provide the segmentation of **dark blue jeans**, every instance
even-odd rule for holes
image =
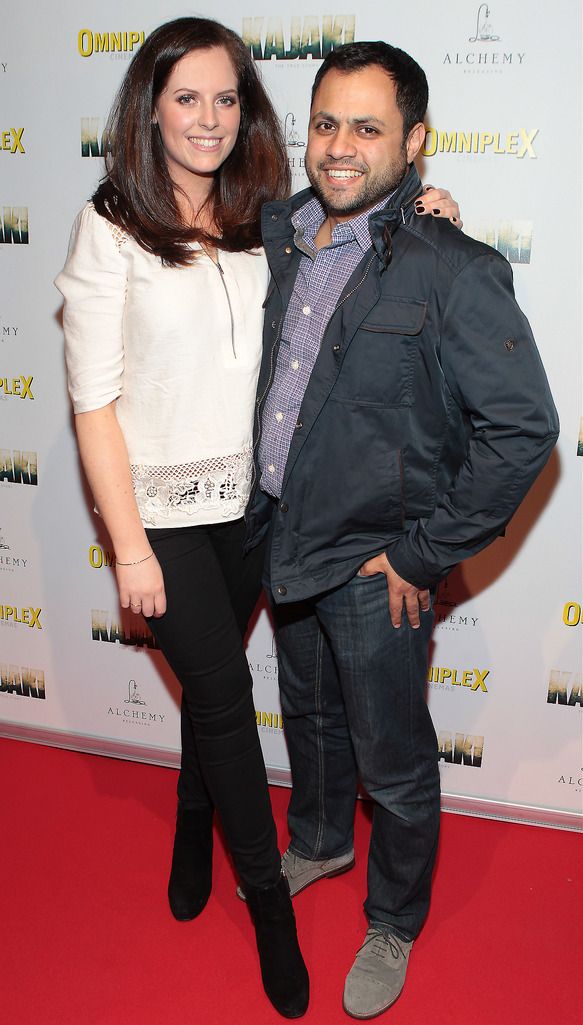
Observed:
[[[433,624],[433,611],[421,613],[421,627],[413,631],[405,617],[399,630],[390,624],[386,578],[380,574],[370,577],[357,576],[343,586],[308,601],[275,607],[281,701],[293,783],[289,814],[292,850],[308,860],[336,857],[352,849],[354,808],[358,776],[373,802],[373,818],[368,867],[368,894],[364,907],[370,921],[387,925],[404,940],[416,938],[426,917],[439,830],[440,798],[436,738],[425,698],[429,642]]]

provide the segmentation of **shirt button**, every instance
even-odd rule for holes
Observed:
[[[508,352],[513,351],[514,348],[516,343],[514,339],[507,339],[504,344]]]
[[[290,254],[292,253],[292,247],[290,246],[286,246],[285,249],[285,253],[289,255]]]
[[[298,369],[300,365],[298,359],[293,359],[290,364],[292,369],[296,370]]]
[[[272,221],[277,221],[278,219],[278,215],[274,214],[272,214],[271,217]]]
[[[286,502],[282,502],[279,508],[282,513],[286,513],[288,511],[289,507],[287,503]]]
[[[339,344],[335,344],[334,346],[333,344],[332,351],[335,352],[336,352],[340,350],[340,346]]]
[[[274,319],[271,323],[272,329],[276,329],[277,325],[277,321],[275,320]]]
[[[287,587],[284,585],[278,585],[277,590],[278,594],[284,596],[287,594]]]
[[[268,470],[271,474],[275,473],[275,467],[273,464],[269,464],[268,466]]]
[[[299,420],[298,420],[296,425],[296,429],[300,430],[303,426],[303,422]]]
[[[284,414],[283,413],[278,411],[275,415],[275,418],[277,422],[281,422],[284,418]]]
[[[302,312],[306,315],[310,315],[311,311],[311,307],[309,305],[305,305],[302,310]]]

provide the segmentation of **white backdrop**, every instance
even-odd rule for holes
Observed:
[[[368,0],[331,14],[328,6],[292,14],[291,2],[277,8],[255,1],[242,9],[231,0],[193,7],[154,0],[60,0],[41,9],[25,0],[3,14],[0,62],[0,734],[176,766],[179,740],[177,690],[143,625],[119,615],[109,542],[94,513],[79,471],[65,382],[59,296],[51,283],[64,262],[71,222],[101,176],[101,132],[113,95],[133,53],[151,29],[172,17],[195,13],[219,18],[247,38],[284,123],[296,189],[305,186],[303,167],[310,88],[321,54],[337,41],[384,38],[410,51],[427,71],[431,91],[427,141],[420,169],[425,180],[447,186],[460,202],[466,231],[499,248],[513,262],[518,298],[531,320],[562,420],[559,447],[502,540],[454,573],[440,589],[428,687],[430,707],[439,738],[445,808],[578,828],[581,821],[581,648],[583,609],[581,531],[581,235],[581,29],[579,0],[557,0],[551,5],[515,0],[491,5],[455,0],[439,10],[421,0],[381,7]],[[290,781],[277,692],[277,659],[266,611],[257,618],[248,646],[260,733],[271,780]]]

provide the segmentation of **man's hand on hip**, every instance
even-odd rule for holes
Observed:
[[[380,573],[385,574],[389,595],[389,611],[392,624],[395,628],[399,628],[402,621],[403,605],[404,603],[409,623],[413,629],[418,629],[420,625],[420,611],[428,611],[430,607],[430,601],[429,590],[420,590],[400,577],[391,566],[386,554],[382,553],[364,563],[359,572],[359,576],[370,576]]]

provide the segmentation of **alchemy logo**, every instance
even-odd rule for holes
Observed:
[[[38,457],[36,452],[0,449],[0,482],[16,484],[38,485]]]
[[[478,73],[500,73],[509,68],[522,66],[527,54],[505,47],[498,47],[492,44],[502,43],[501,37],[493,27],[490,18],[490,9],[487,3],[481,3],[477,9],[474,24],[467,42],[473,45],[471,51],[465,47],[459,51],[446,52],[442,60],[443,65],[461,68],[465,74]]]
[[[15,570],[26,569],[29,560],[21,555],[16,555],[12,554],[10,545],[7,541],[5,536],[2,534],[0,528],[0,572],[15,572]]]
[[[132,679],[128,683],[128,696],[123,703],[127,704],[146,705],[146,702],[141,697],[136,681]]]
[[[355,15],[326,15],[321,18],[316,15],[308,15],[303,17],[297,16],[292,17],[284,35],[283,19],[279,17],[243,17],[242,39],[249,48],[252,56],[256,61],[291,61],[304,59],[322,59],[339,46],[354,41],[355,31]]]
[[[476,19],[476,30],[475,34],[469,38],[469,42],[491,42],[500,40],[500,36],[493,34],[491,26],[488,20],[490,16],[490,11],[487,3],[481,3],[478,9]]]
[[[0,314],[0,343],[15,339],[18,334],[19,327],[5,322]]]
[[[476,240],[486,243],[499,252],[511,263],[518,264],[530,264],[533,234],[533,223],[529,221],[482,222],[463,223],[465,232]]]
[[[444,763],[459,764],[467,766],[481,767],[484,743],[484,737],[476,735],[466,735],[462,733],[455,733],[455,735],[448,731],[440,731],[437,738],[438,748],[438,760],[443,759]]]
[[[124,54],[130,53],[142,45],[145,39],[145,31],[94,32],[84,27],[78,34],[78,52],[82,57],[87,58],[99,53]]]
[[[557,783],[570,786],[574,786],[576,788],[575,792],[580,792],[583,787],[583,766],[580,771],[581,775],[562,775],[557,779]]]
[[[12,155],[25,153],[23,139],[24,127],[12,128],[5,130],[0,130],[0,152],[7,152]]]
[[[581,604],[574,602],[569,602],[565,604],[563,611],[563,623],[570,627],[575,627],[583,623],[583,610]]]
[[[257,727],[266,730],[283,730],[283,722],[282,715],[277,712],[271,712],[256,710],[256,717]]]
[[[300,138],[295,129],[296,119],[292,111],[285,114],[284,125],[284,133],[285,141],[287,146],[294,149],[301,148],[305,148],[306,142]]]
[[[20,375],[15,378],[0,377],[0,399],[11,397],[34,400],[34,396],[32,392],[32,387],[33,376],[28,376]]]
[[[81,125],[81,157],[103,157],[107,149],[107,137],[102,126],[102,119],[97,117],[83,117],[80,119]]]
[[[476,154],[480,155],[491,154],[511,156],[521,159],[527,156],[532,159],[536,159],[533,143],[539,132],[538,128],[530,129],[522,128],[506,133],[476,130],[464,131],[445,131],[428,126],[422,154],[427,157],[431,157],[438,153]]]
[[[277,651],[275,638],[272,634],[271,651],[266,653],[262,661],[254,663],[249,661],[249,667],[252,673],[262,674],[264,678],[277,676],[278,672]]]
[[[9,244],[29,244],[29,222],[28,207],[3,207],[2,212],[2,218],[0,221],[0,243]]]
[[[547,698],[547,703],[557,704],[574,707],[576,706],[583,707],[582,685],[581,676],[570,672],[562,671],[552,669],[550,674]]]
[[[132,616],[129,622],[116,621],[108,611],[92,610],[91,615],[92,640],[97,641],[104,641],[110,643],[154,649],[158,650],[159,646],[143,620],[139,617]]]
[[[477,668],[460,670],[454,668],[430,666],[427,679],[430,685],[435,685],[441,689],[448,689],[455,686],[468,688],[472,691],[481,691],[488,694],[486,679],[490,675],[490,670]]]
[[[4,664],[0,664],[0,693],[12,694],[37,699],[46,699],[45,684],[45,675],[43,670]]]
[[[115,556],[113,552],[110,552],[103,549],[98,545],[91,545],[89,549],[89,563],[91,567],[95,569],[108,568],[115,565]]]
[[[124,705],[130,707],[122,708],[113,705],[108,707],[107,715],[119,719],[124,726],[137,726],[144,727],[163,724],[166,718],[165,714],[146,711],[147,703],[141,696],[137,682],[132,678],[127,685],[127,696],[124,700]]]
[[[0,623],[7,625],[21,625],[42,630],[42,625],[40,621],[41,608],[27,607],[14,607],[10,605],[0,605]]]
[[[0,62],[0,74],[6,74],[7,72],[7,62]]]

